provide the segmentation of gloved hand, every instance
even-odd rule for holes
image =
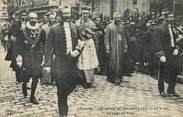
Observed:
[[[173,51],[173,55],[176,56],[178,55],[179,51],[180,50],[176,49]]]
[[[12,35],[10,37],[11,41],[15,41],[14,42],[16,41],[16,37]]]
[[[75,50],[70,53],[72,57],[77,57],[79,54],[78,50]]]
[[[166,57],[165,56],[161,56],[160,58],[160,62],[165,63],[166,61]]]

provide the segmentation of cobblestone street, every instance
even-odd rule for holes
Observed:
[[[106,81],[106,77],[96,75],[95,78],[97,87],[94,89],[88,89],[86,90],[79,86],[76,89],[69,97],[69,113],[68,117],[183,117],[183,84],[177,84],[177,91],[181,96],[181,98],[172,98],[168,97],[164,98],[160,97],[158,92],[157,85],[157,81],[149,76],[136,72],[135,72],[132,77],[125,77],[124,82],[122,86],[116,86]],[[58,117],[56,86],[47,86],[38,84],[38,87],[36,93],[38,100],[39,98],[40,104],[38,105],[34,105],[29,102],[29,98],[24,99],[23,95],[21,91],[21,84],[16,86],[15,81],[15,75],[9,67],[10,62],[4,61],[5,54],[4,50],[0,47],[0,117],[8,117],[6,116],[15,117]],[[28,93],[30,94],[30,90]]]

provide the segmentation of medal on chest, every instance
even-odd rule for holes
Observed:
[[[23,31],[24,36],[25,38],[24,43],[31,48],[34,48],[37,43],[39,42],[40,36],[40,30],[38,26],[37,28],[37,25],[34,27],[33,28],[28,25],[26,25],[26,27]]]

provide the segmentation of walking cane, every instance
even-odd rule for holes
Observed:
[[[160,77],[160,59],[158,62],[158,81]]]

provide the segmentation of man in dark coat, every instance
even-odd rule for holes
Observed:
[[[78,29],[74,24],[70,23],[71,10],[70,7],[66,6],[65,7],[61,6],[60,8],[59,6],[59,11],[61,19],[61,22],[58,23],[51,27],[50,32],[47,39],[45,49],[45,61],[44,68],[47,72],[51,72],[52,58],[53,54],[55,54],[55,63],[56,61],[55,68],[56,84],[57,88],[58,104],[59,112],[61,117],[65,117],[67,115],[68,111],[68,106],[67,101],[68,97],[70,94],[81,80],[80,79],[79,73],[76,66],[77,62],[77,57],[79,54],[81,50],[81,46],[76,46],[78,42]]]
[[[20,43],[21,35],[22,37],[21,32],[21,23],[19,19],[19,13],[15,13],[15,16],[14,21],[11,25],[11,27],[10,27],[8,32],[9,40],[10,43],[9,44],[7,55],[5,59],[6,60],[11,60],[11,62],[10,67],[11,67],[14,72],[15,70],[16,80],[16,84],[20,83],[22,81],[21,74],[22,73],[21,70],[20,66],[18,66],[16,62],[16,58],[18,54],[18,49],[17,51],[18,47],[16,46]]]
[[[32,12],[30,13],[29,14],[29,21],[26,22],[25,26],[26,27],[22,29],[22,37],[21,42],[18,47],[20,48],[20,55],[18,55],[16,60],[19,65],[21,65],[20,61],[22,61],[22,67],[24,75],[22,89],[24,97],[28,96],[27,95],[27,84],[29,81],[32,76],[31,92],[30,101],[30,102],[34,104],[38,104],[40,103],[36,100],[35,93],[38,82],[38,79],[41,77],[42,73],[41,65],[43,57],[42,58],[44,43],[45,40],[42,40],[41,36],[40,35],[41,30],[40,29],[40,25],[36,22],[38,21],[38,17],[36,13]]]
[[[144,66],[146,69],[144,70],[148,70],[146,72],[150,74],[152,76],[156,75],[155,74],[155,64],[156,66],[155,59],[153,49],[153,32],[156,26],[155,27],[156,23],[152,20],[150,20],[146,23],[147,29],[148,30],[144,33],[144,37],[142,41],[143,43],[142,42],[143,49],[143,53],[142,51],[143,57],[142,55],[143,59],[142,61]]]
[[[96,27],[94,30],[95,34],[95,42],[97,54],[99,62],[99,67],[101,68],[97,71],[99,74],[103,74],[104,75],[106,70],[105,67],[105,54],[104,39],[104,30],[105,26],[104,26],[103,22],[102,22],[100,17],[97,17],[95,21]]]
[[[167,94],[171,96],[174,96],[179,97],[179,95],[175,92],[175,88],[177,75],[177,70],[178,72],[177,66],[178,62],[177,59],[179,51],[175,40],[176,38],[172,29],[173,14],[169,14],[163,23],[155,30],[153,35],[154,43],[155,44],[154,49],[156,53],[155,55],[158,57],[159,57],[160,62],[159,67],[159,74],[160,72],[158,83],[158,87],[160,95],[164,97],[165,96],[164,85],[165,78],[169,79],[168,80],[168,84]]]

